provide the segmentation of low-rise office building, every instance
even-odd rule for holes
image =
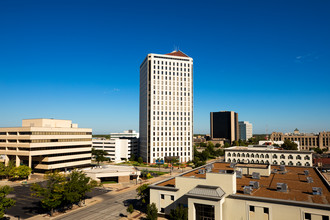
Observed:
[[[90,166],[91,162],[92,129],[86,128],[78,128],[78,124],[73,124],[71,120],[41,119],[27,119],[22,121],[22,127],[16,127],[0,128],[0,155],[3,155],[3,161],[6,165],[11,161],[15,161],[16,166],[23,164],[28,166],[35,170],[45,171],[50,170],[72,168],[76,168]]]
[[[195,220],[204,219],[213,220],[230,220],[234,219],[247,220],[278,220],[282,219],[299,220],[329,219],[330,195],[330,185],[316,168],[308,167],[295,167],[275,166],[264,164],[237,164],[235,167],[228,163],[214,162],[184,173],[178,176],[150,185],[150,203],[155,203],[158,210],[161,214],[169,214],[171,209],[175,209],[178,205],[182,205],[188,208],[188,220]]]
[[[267,164],[278,165],[299,166],[305,166],[309,167],[313,166],[312,157],[312,151],[285,150],[281,150],[273,146],[259,145],[251,145],[247,147],[237,146],[226,148],[224,149],[225,153],[225,161],[231,163],[246,163]]]
[[[309,133],[300,133],[298,129],[294,129],[296,130],[292,133],[272,132],[271,137],[270,135],[270,140],[277,141],[284,141],[288,139],[288,140],[293,141],[298,141],[300,144],[302,150],[312,150],[310,149],[315,148],[326,149],[328,152],[330,149],[330,131],[326,132],[324,131],[317,134]]]
[[[126,131],[122,132],[124,133],[112,133],[110,134],[111,138],[110,139],[100,138],[93,138],[92,143],[94,149],[107,151],[108,155],[106,157],[110,158],[110,160],[116,162],[116,163],[121,162],[124,160],[128,160],[133,154],[137,156],[138,154],[138,140],[139,134],[134,131],[130,130]]]

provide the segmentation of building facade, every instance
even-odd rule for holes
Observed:
[[[136,156],[138,155],[138,140],[139,134],[134,131],[130,130],[126,131],[122,132],[124,133],[112,133],[110,134],[111,138],[110,139],[100,138],[93,138],[92,143],[93,148],[106,151],[109,154],[105,157],[111,158],[109,159],[117,163],[121,162],[125,160],[129,160],[133,154]]]
[[[238,115],[236,112],[230,111],[221,111],[219,112],[211,112],[210,115],[210,134],[212,139],[219,138],[224,138],[231,143],[235,141],[239,140],[239,130],[238,119]]]
[[[283,134],[282,132],[272,132],[270,139],[274,141],[284,141],[288,139],[291,141],[299,141],[302,150],[312,150],[310,149],[315,148],[326,149],[328,152],[330,149],[330,132],[319,132],[318,134],[304,133],[300,133],[298,129],[297,129],[292,133],[287,133]]]
[[[267,146],[263,145],[261,146],[251,146],[247,147],[237,146],[226,148],[224,149],[225,153],[225,161],[231,163],[241,163],[264,164],[281,165],[294,166],[304,166],[309,167],[313,166],[312,155],[313,153],[310,151],[283,150],[279,150],[271,146]]]
[[[186,162],[192,160],[193,115],[193,59],[180,51],[175,51],[166,55],[156,54],[148,54],[142,63],[140,67],[140,126],[139,130],[140,134],[140,154],[146,163],[155,163],[157,158],[176,157],[182,162]]]
[[[234,219],[247,220],[280,220],[284,219],[297,220],[321,220],[329,219],[330,212],[329,208],[330,204],[330,185],[316,168],[306,167],[289,167],[254,164],[239,164],[232,166],[228,163],[215,162],[189,171],[172,178],[150,185],[150,203],[155,203],[160,214],[165,215],[170,213],[170,211],[180,205],[188,208],[188,220],[195,220],[205,219],[210,220],[230,220]]]
[[[246,141],[251,138],[252,138],[253,134],[253,128],[252,124],[246,121],[240,121],[239,124],[239,138],[242,140],[246,140]]]
[[[72,124],[72,120],[39,119],[27,119],[22,121],[22,127],[18,127],[0,128],[0,155],[4,155],[4,161],[7,165],[11,161],[15,161],[17,167],[18,166],[24,164],[35,170],[45,171],[50,170],[70,168],[74,168],[90,166],[91,162],[92,129],[86,128],[78,128],[78,124]]]

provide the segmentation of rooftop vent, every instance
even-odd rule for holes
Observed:
[[[312,187],[313,193],[313,195],[322,195],[323,191],[321,187]]]
[[[307,183],[313,183],[313,178],[311,177],[307,177]]]
[[[277,169],[273,169],[271,172],[272,174],[276,174],[277,173]]]
[[[283,192],[287,192],[288,188],[286,183],[277,183],[277,191]]]
[[[307,177],[309,174],[309,170],[304,170],[304,173]]]
[[[199,171],[198,169],[198,174],[205,174],[205,169],[200,169]]]
[[[207,173],[212,172],[212,165],[207,165],[205,168],[206,172],[209,172]]]
[[[252,175],[252,179],[260,179],[260,173],[256,172],[253,172]]]
[[[236,178],[242,178],[242,172],[243,171],[239,170],[234,171],[236,172]]]
[[[224,174],[228,173],[227,172],[226,170],[219,170],[219,173]]]
[[[254,189],[258,189],[259,187],[260,186],[258,181],[251,181],[249,182],[249,186],[250,186]]]
[[[280,165],[280,171],[285,171],[286,170],[285,165]]]
[[[243,190],[244,194],[248,194],[251,195],[252,194],[252,190],[253,190],[251,186],[244,186]]]
[[[233,168],[236,166],[236,163],[230,163],[230,167]]]

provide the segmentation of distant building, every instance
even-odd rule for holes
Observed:
[[[225,161],[231,163],[240,163],[263,164],[279,165],[296,166],[304,166],[309,167],[313,166],[312,156],[314,152],[310,151],[287,150],[283,150],[273,147],[275,146],[257,145],[250,145],[247,147],[237,146],[225,148]]]
[[[287,133],[283,134],[282,132],[272,132],[271,137],[270,135],[270,140],[277,141],[284,141],[288,139],[288,140],[293,141],[299,141],[302,150],[312,150],[310,149],[315,148],[326,149],[328,152],[330,149],[330,131],[326,132],[324,131],[317,134],[309,133],[300,133],[298,129],[295,129],[294,133]]]
[[[145,162],[151,163],[155,163],[158,158],[174,157],[178,158],[180,162],[186,162],[192,160],[193,128],[193,59],[180,51],[174,51],[167,54],[148,54],[140,66],[140,120],[139,124],[140,140],[140,154]]]
[[[219,112],[211,112],[210,115],[210,134],[212,139],[219,138],[219,139],[223,138],[230,142],[231,143],[234,141],[239,140],[239,130],[238,119],[238,115],[236,112],[230,111],[221,111]]]
[[[292,167],[278,166],[263,164],[233,164],[217,162],[213,162],[162,181],[150,185],[150,203],[155,203],[160,215],[169,214],[171,210],[181,205],[188,208],[188,220],[195,220],[205,219],[210,220],[234,220],[238,219],[247,220],[309,220],[320,219],[324,220],[329,219],[330,213],[329,209],[330,199],[329,184],[317,168],[307,167]]]
[[[247,140],[251,138],[252,138],[253,133],[253,129],[252,124],[246,121],[240,121],[239,124],[239,138],[242,140]]]
[[[44,171],[59,169],[74,168],[90,166],[91,162],[92,129],[86,128],[78,128],[78,124],[73,124],[71,120],[43,119],[26,119],[22,121],[22,127],[16,127],[0,128],[0,155],[4,155],[2,160],[7,164],[11,161],[15,161],[16,166],[23,164],[28,166],[35,170]]]
[[[138,154],[138,141],[139,133],[136,132],[132,130],[127,130],[129,131],[125,131],[122,133],[111,133],[110,135],[111,139],[99,138],[93,138],[92,143],[93,148],[106,151],[109,155],[105,156],[111,159],[111,161],[117,162],[115,163],[121,162],[124,160],[129,160],[130,158],[133,154],[137,156]]]

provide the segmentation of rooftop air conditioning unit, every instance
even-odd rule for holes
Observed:
[[[228,173],[227,172],[226,170],[219,170],[219,173],[224,174]]]
[[[277,191],[283,192],[287,192],[288,188],[286,183],[277,183]]]
[[[313,193],[313,195],[322,195],[323,191],[321,187],[312,187]]]
[[[207,173],[212,172],[212,166],[211,165],[207,165],[205,168],[206,172],[209,172]]]
[[[236,163],[230,163],[230,167],[233,168],[236,166]]]
[[[286,170],[285,165],[280,165],[280,171],[285,171]]]
[[[249,187],[250,186],[254,189],[258,189],[260,186],[258,181],[250,181],[249,183]]]
[[[244,186],[243,190],[244,194],[248,194],[251,195],[252,194],[252,190],[253,190],[251,186]]]
[[[256,172],[253,172],[252,175],[252,179],[260,179],[260,173]]]
[[[236,178],[242,178],[242,172],[243,171],[239,170],[234,171],[236,172]]]
[[[307,183],[313,183],[313,178],[311,177],[307,177]]]
[[[205,169],[200,169],[199,171],[198,169],[198,174],[205,174]]]
[[[304,170],[304,173],[307,177],[309,174],[309,170]]]

